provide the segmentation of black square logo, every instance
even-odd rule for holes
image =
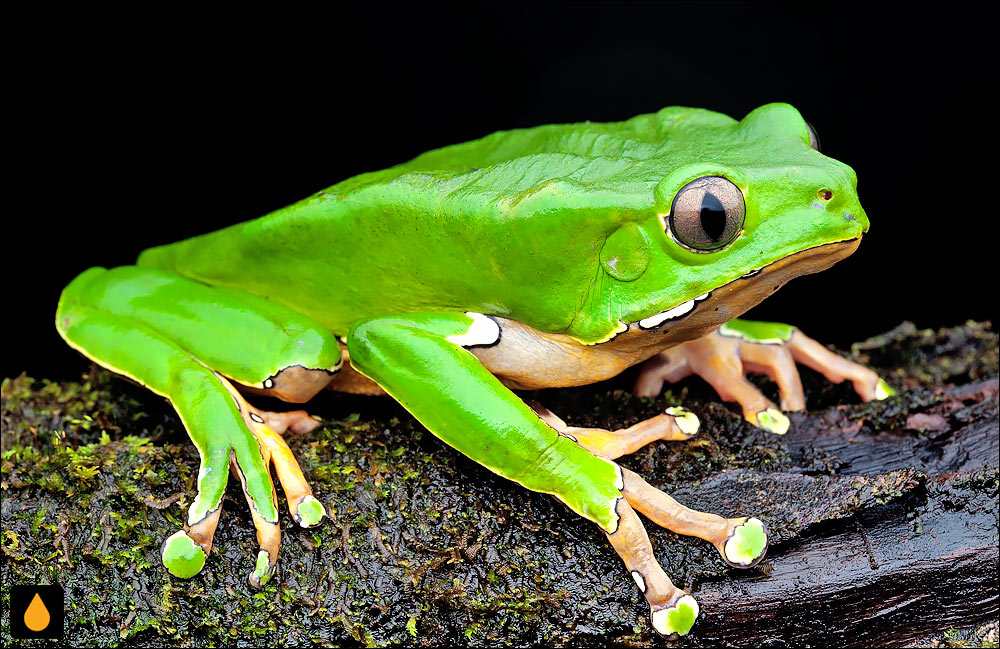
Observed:
[[[20,585],[11,587],[10,602],[10,631],[13,638],[23,639],[46,638],[62,638],[64,631],[63,625],[64,617],[64,592],[62,587],[57,585]]]

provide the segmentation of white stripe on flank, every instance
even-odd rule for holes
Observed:
[[[644,319],[639,322],[640,327],[646,329],[650,329],[658,326],[667,320],[679,318],[693,310],[697,302],[701,301],[709,297],[710,292],[696,297],[670,309]]]
[[[465,333],[448,336],[445,340],[464,347],[479,345],[493,345],[500,339],[500,327],[493,319],[483,314],[472,312],[465,313],[474,320]]]

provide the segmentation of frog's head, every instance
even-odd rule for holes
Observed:
[[[670,131],[681,134],[663,148],[664,176],[655,187],[655,215],[628,226],[647,243],[649,253],[643,273],[620,292],[632,309],[625,320],[642,329],[655,329],[678,341],[694,338],[745,312],[793,277],[823,270],[855,250],[869,222],[858,200],[856,174],[849,166],[820,154],[816,134],[794,107],[778,103],[759,107],[739,122],[709,111],[688,111],[679,116],[667,108],[659,114],[672,122]]]

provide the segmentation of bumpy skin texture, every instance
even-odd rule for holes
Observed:
[[[481,139],[428,152],[407,163],[349,179],[265,217],[141,254],[138,265],[168,270],[199,281],[264,296],[311,317],[338,335],[345,335],[354,322],[365,317],[429,311],[472,311],[511,318],[546,332],[563,332],[587,344],[607,339],[625,323],[641,320],[796,252],[827,243],[857,238],[869,227],[857,197],[854,170],[810,148],[807,125],[795,109],[782,103],[759,108],[740,121],[707,110],[673,107],[622,122],[555,125],[501,132]],[[747,213],[742,235],[730,246],[716,253],[694,253],[664,235],[663,219],[677,191],[694,178],[724,175],[747,194]],[[615,279],[601,262],[617,257]],[[821,201],[818,190],[832,190],[833,200]]]
[[[273,464],[297,523],[308,528],[325,515],[280,435],[287,428],[304,433],[316,425],[304,412],[266,413],[248,404],[242,393],[264,393],[294,402],[305,401],[329,383],[350,356],[351,384],[364,392],[363,380],[396,399],[437,436],[464,454],[530,489],[551,494],[604,530],[651,606],[651,623],[662,635],[687,633],[699,613],[693,597],[676,588],[658,565],[636,510],[665,527],[710,541],[729,565],[748,568],[761,560],[768,542],[763,522],[752,518],[727,519],[690,510],[611,461],[649,441],[688,439],[697,429],[697,418],[687,411],[672,411],[624,431],[568,428],[558,417],[522,402],[508,387],[589,383],[651,357],[650,391],[707,358],[693,340],[687,356],[671,362],[663,351],[729,323],[747,345],[764,329],[782,342],[800,334],[787,326],[742,324],[731,320],[794,276],[823,269],[851,252],[869,224],[856,196],[854,171],[810,147],[810,130],[796,110],[785,104],[769,104],[738,121],[711,111],[674,107],[619,123],[554,125],[506,132],[432,151],[402,165],[353,178],[260,219],[142,253],[136,267],[86,270],[63,291],[56,325],[68,343],[89,357],[170,399],[203,457],[198,490],[184,529],[166,540],[162,557],[169,572],[184,579],[198,573],[209,554],[229,469],[241,480],[261,546],[249,581],[259,587],[274,575],[279,541],[276,494],[268,468]],[[741,211],[734,239],[709,252],[680,243],[671,221],[675,199],[684,186],[703,178],[724,178]],[[863,395],[875,391],[875,378],[848,367],[827,376],[854,379]],[[741,378],[739,362],[717,369],[720,395]],[[761,426],[775,408],[748,411],[747,418]],[[767,367],[771,357],[746,348],[744,355]],[[714,207],[701,203],[702,224]]]

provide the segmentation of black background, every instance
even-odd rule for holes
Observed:
[[[855,255],[822,274],[796,280],[750,314],[793,323],[824,342],[844,344],[884,331],[906,318],[924,327],[995,317],[995,170],[981,161],[991,153],[996,110],[985,99],[996,86],[995,60],[982,15],[908,9],[876,12],[877,3],[854,5],[588,3],[439,5],[429,9],[370,3],[360,8],[290,16],[70,14],[31,17],[7,25],[13,42],[7,98],[13,167],[6,190],[14,200],[4,214],[5,330],[2,374],[74,378],[89,366],[60,340],[52,323],[59,291],[75,274],[92,265],[131,264],[140,250],[264,214],[355,174],[396,164],[429,149],[506,129],[554,122],[619,120],[674,104],[711,108],[739,118],[764,102],[789,101],[817,128],[826,154],[853,165],[872,228]],[[352,241],[330,242],[330,255]]]

